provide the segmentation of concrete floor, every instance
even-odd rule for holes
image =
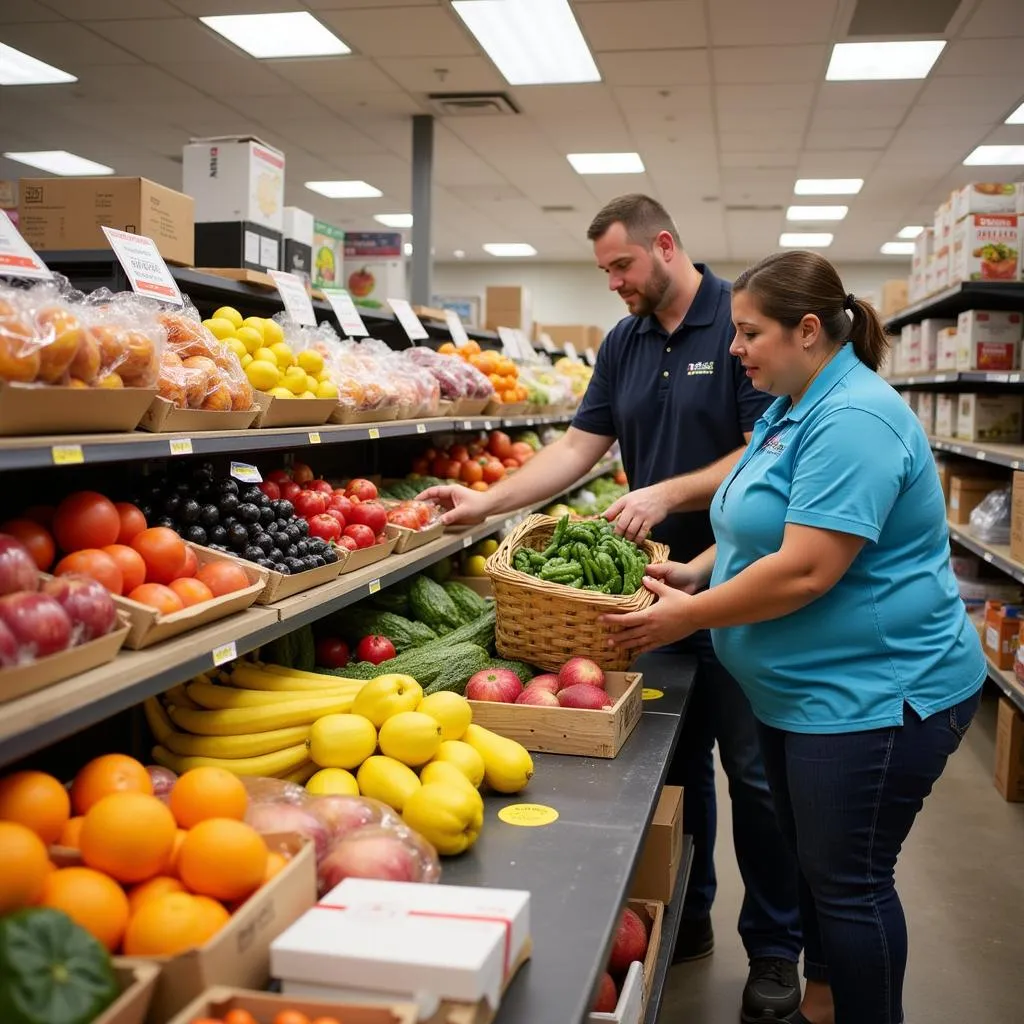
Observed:
[[[906,1024],[1020,1024],[1024,1019],[1024,804],[1006,804],[992,785],[996,700],[986,698],[972,727],[919,815],[897,865],[897,883],[908,919],[910,956],[904,996]],[[671,968],[658,1024],[738,1024],[740,993],[746,977],[747,961],[735,928],[742,891],[731,842],[731,828],[724,776],[719,768],[718,896],[713,912],[717,949],[707,960]]]

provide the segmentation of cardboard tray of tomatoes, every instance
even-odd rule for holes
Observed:
[[[80,388],[24,384],[1,381],[0,386],[0,434],[8,436],[21,435],[49,435],[128,431],[135,429],[157,395],[156,389],[138,388]]]
[[[130,627],[125,646],[133,650],[140,650],[244,610],[254,604],[262,595],[270,584],[270,572],[256,565],[186,541],[197,556],[200,568],[212,562],[226,561],[241,566],[250,582],[247,587],[165,615],[156,608],[115,594],[114,601],[127,615]]]
[[[348,552],[348,557],[343,561],[342,575],[361,569],[380,561],[389,556],[395,551],[399,536],[399,529],[391,524],[388,524],[385,531],[387,540],[369,547],[358,549]]]
[[[434,523],[422,529],[415,530],[394,523],[389,524],[398,534],[394,550],[395,554],[401,554],[421,547],[441,537],[445,529],[444,523],[439,519]]]
[[[0,669],[0,704],[29,694],[112,661],[125,643],[130,631],[128,616],[124,611],[118,611],[118,626],[107,635],[37,660],[29,664]],[[121,600],[114,596],[115,604]]]
[[[260,409],[252,426],[258,428],[272,428],[294,426],[318,426],[326,424],[338,406],[337,398],[313,399],[283,399],[258,391],[254,395],[254,402]]]

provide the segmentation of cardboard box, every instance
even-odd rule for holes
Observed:
[[[254,402],[260,409],[252,426],[258,428],[273,428],[289,426],[318,426],[326,424],[338,405],[337,399],[314,399],[304,400],[279,398],[263,392],[254,391]]]
[[[639,862],[632,883],[630,894],[633,898],[655,900],[667,905],[671,901],[680,867],[683,846],[682,813],[684,794],[683,788],[665,785],[662,790],[646,835]]]
[[[443,999],[470,1004],[484,1001],[497,1010],[504,988],[530,947],[530,893],[525,891],[346,878],[274,940],[270,949],[271,972],[288,995],[361,999],[360,993],[418,1003],[422,1017],[431,1015]]]
[[[30,246],[42,254],[55,250],[109,250],[109,244],[101,228],[106,226],[150,237],[166,262],[189,266],[194,263],[194,202],[192,197],[141,177],[55,178],[22,178],[19,205],[19,230]]]
[[[648,938],[647,950],[642,964],[644,995],[644,1010],[646,1010],[653,989],[654,979],[661,943],[665,905],[662,901],[629,898],[626,905],[644,922]]]
[[[534,325],[532,298],[528,289],[522,286],[487,286],[485,293],[485,328],[495,331],[499,326],[524,330],[528,336],[532,334]]]
[[[213,938],[203,945],[175,956],[143,958],[122,958],[123,963],[157,964],[161,970],[147,1019],[148,1024],[163,1024],[214,984],[256,989],[264,987],[270,979],[270,943],[314,904],[318,895],[314,845],[295,834],[278,838],[294,854],[285,867],[235,911],[230,920]]]
[[[392,528],[398,532],[393,552],[399,554],[419,548],[438,539],[443,535],[445,528],[444,523],[439,520],[425,529],[413,530],[392,524]]]
[[[920,393],[915,390],[905,390],[900,392],[901,397],[907,406],[913,411],[916,416],[919,405],[920,397]]]
[[[956,437],[957,424],[958,396],[954,394],[939,394],[936,399],[934,435],[939,437],[948,438]]]
[[[1024,565],[1024,472],[1017,471],[1012,474],[1011,510],[1010,555],[1012,559]]]
[[[953,197],[955,193],[951,193],[949,198],[937,207],[935,212],[933,226],[934,242],[933,242],[935,253],[948,242],[952,224],[952,215]]]
[[[558,349],[562,350],[567,342],[572,344],[581,358],[588,347],[597,349],[602,341],[605,333],[601,328],[593,325],[546,325],[545,330],[550,336]]]
[[[249,411],[222,411],[178,408],[174,403],[159,396],[155,394],[138,424],[141,429],[153,432],[182,432],[189,433],[219,430],[243,430],[251,426],[259,413],[259,406],[255,405]]]
[[[53,435],[55,442],[80,440],[74,437],[60,437],[64,435],[132,431],[137,427],[157,395],[157,389],[133,388],[112,389],[100,388],[79,388],[13,383],[0,380],[0,436]]]
[[[939,455],[935,455],[934,459],[945,504],[948,508],[950,479],[953,471],[952,461],[944,456]]]
[[[1009,394],[995,395],[972,393],[959,394],[956,432],[955,436],[963,440],[975,442],[980,441],[1011,443],[1021,442],[1022,434],[1022,414],[1024,410],[1024,400],[1022,396]]]
[[[953,319],[945,319],[927,318],[920,322],[921,342],[921,354],[922,370],[929,371],[938,369],[939,332],[944,329],[955,328],[958,322]]]
[[[612,707],[599,710],[498,703],[470,700],[474,722],[519,742],[530,751],[607,758],[614,758],[639,721],[642,713],[642,697],[643,677],[638,673],[606,672],[606,691],[613,700]]]
[[[398,541],[399,529],[388,523],[386,541],[367,548],[357,549],[349,552],[346,558],[342,560],[340,574],[345,574],[362,569],[381,561],[390,556],[394,551]]]
[[[958,346],[957,331],[956,327],[944,327],[937,332],[936,343],[936,362],[935,367],[936,371],[951,370],[956,370]]]
[[[977,214],[1012,214],[1016,212],[1016,191],[1014,183],[1002,183],[980,182],[967,184],[954,193],[952,221],[955,223],[970,215]]]
[[[139,962],[126,963],[115,957],[113,963],[114,972],[123,993],[92,1024],[144,1024],[160,970],[156,965]]]
[[[989,477],[968,477],[954,473],[950,475],[948,512],[949,520],[956,525],[969,524],[971,512],[988,494],[1000,487],[1000,481]]]
[[[934,265],[933,291],[943,291],[951,285],[951,269],[953,250],[951,240],[947,239],[936,251]]]
[[[923,428],[928,435],[933,435],[935,431],[936,413],[936,402],[937,394],[929,392],[922,392],[919,397],[918,401],[917,416]]]
[[[280,233],[283,226],[285,167],[285,154],[254,136],[230,135],[193,139],[183,149],[183,189],[195,198],[195,223],[222,222],[251,222]]]
[[[1021,623],[1021,610],[1020,606],[1005,604],[998,601],[987,601],[985,605],[985,627],[982,638],[984,650],[991,660],[1002,670],[1013,669]]]
[[[330,1017],[348,1024],[418,1024],[418,1013],[416,1004],[395,1002],[384,1005],[375,1005],[305,1000],[262,992],[218,986],[206,991],[181,1011],[169,1024],[191,1024],[198,1019],[222,1019],[232,1010],[247,1010],[257,1021],[270,1023],[281,1011],[290,1010],[305,1014],[310,1021],[322,1017]]]
[[[907,279],[893,279],[883,282],[882,289],[881,313],[883,317],[890,317],[907,306],[909,298],[909,284]]]
[[[1016,214],[973,214],[957,222],[953,231],[950,283],[972,280],[1016,280],[1019,267],[1019,252],[1018,219]]]
[[[1022,313],[979,310],[971,310],[960,313],[957,322],[957,369],[995,371],[1016,369],[1020,362],[1020,345],[1024,321]]]
[[[1000,697],[997,719],[994,784],[1005,800],[1012,802],[1024,802],[1024,718],[1007,698]]]
[[[922,336],[922,328],[920,323],[906,325],[901,329],[899,355],[899,368],[897,372],[908,374],[920,373],[923,369]]]
[[[254,222],[219,222],[197,223],[195,230],[195,251],[197,264],[204,267],[243,268],[259,272],[271,269],[281,269],[282,245],[281,233]]]
[[[283,247],[280,268],[297,275],[307,282],[312,281],[312,251],[314,231],[314,219],[311,213],[295,207],[285,206],[283,213]]]

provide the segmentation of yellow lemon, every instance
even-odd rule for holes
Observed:
[[[267,393],[276,398],[291,399],[295,397],[290,390],[281,386],[277,386],[270,389]]]
[[[276,366],[271,362],[255,359],[245,367],[246,375],[254,388],[264,391],[274,387],[278,384],[280,373]]]
[[[476,788],[466,776],[462,773],[456,765],[445,761],[440,761],[435,758],[420,769],[420,780],[423,785],[436,782],[448,785],[457,785],[468,786],[474,789]]]
[[[485,569],[486,558],[481,555],[475,555],[465,559],[465,575],[473,577],[486,577],[486,567]]]
[[[271,349],[265,346],[261,346],[256,351],[252,353],[255,360],[268,362],[278,368],[283,369],[278,362],[276,353]]]
[[[299,367],[290,367],[284,374],[281,380],[282,386],[286,387],[295,395],[301,395],[306,389],[306,375]]]
[[[270,345],[271,350],[275,353],[279,367],[283,368],[287,368],[295,363],[295,357],[291,348],[283,341],[279,341]]]
[[[213,314],[213,319],[226,319],[236,328],[240,327],[243,323],[243,319],[240,313],[232,307],[226,306],[217,309]]]
[[[244,356],[240,357],[240,362],[243,369],[247,367],[253,360],[252,354],[246,353]]]
[[[421,785],[419,778],[409,767],[389,757],[376,755],[368,758],[360,767],[356,776],[360,794],[373,799],[377,799],[400,812],[408,799]]]
[[[320,718],[311,726],[309,740],[309,757],[321,768],[351,769],[357,767],[373,754],[377,745],[377,731],[372,722],[359,714],[330,714]]]
[[[441,743],[437,753],[431,763],[446,762],[457,768],[475,788],[482,784],[485,772],[485,764],[483,758],[475,748],[462,741],[446,740]]]
[[[317,397],[323,399],[338,398],[339,393],[336,385],[331,380],[327,380],[318,382],[317,391]]]
[[[406,711],[389,717],[381,726],[378,739],[381,753],[411,767],[423,765],[435,756],[442,741],[442,727],[434,718],[418,711]]]
[[[422,688],[412,676],[393,673],[378,676],[361,687],[356,696],[350,713],[362,715],[367,718],[378,728],[390,717],[401,712],[416,710],[423,697]]]
[[[284,333],[282,327],[276,320],[266,318],[263,322],[263,332],[265,340],[268,345],[272,345],[284,342]]]
[[[465,698],[451,691],[440,691],[424,697],[416,711],[434,718],[442,728],[442,739],[446,741],[460,740],[472,720],[472,709]]]
[[[224,340],[234,336],[235,332],[235,326],[233,322],[225,318],[211,318],[203,321],[204,326],[219,340]]]
[[[225,346],[237,355],[241,359],[248,354],[246,349],[244,343],[235,337],[230,337],[224,341]]]
[[[441,855],[459,855],[474,844],[483,825],[484,804],[480,795],[469,786],[439,782],[429,782],[410,793],[404,804],[402,813],[403,821],[429,841]]]
[[[298,395],[299,398],[308,400],[311,399],[315,400],[319,396],[314,392],[308,391],[304,391]]]
[[[489,538],[479,543],[475,552],[485,557],[488,557],[496,552],[498,547],[498,543],[494,538]]]
[[[235,332],[235,336],[238,340],[242,341],[246,349],[247,353],[252,354],[263,345],[263,338],[261,333],[257,330],[250,326],[241,326]]]
[[[315,393],[317,391],[319,384],[317,378],[307,373],[306,376],[306,390],[311,391]]]
[[[264,318],[253,316],[243,319],[242,326],[253,328],[260,336],[261,341],[265,341],[265,326],[266,322]]]
[[[307,792],[317,795],[344,795],[359,796],[359,788],[355,777],[348,771],[338,768],[324,768],[314,774],[306,783]]]
[[[322,372],[324,368],[324,363],[323,356],[317,351],[311,349],[307,349],[299,353],[298,357],[298,365],[309,374],[316,375]]]
[[[317,379],[321,382],[332,379],[331,371],[329,369],[325,369],[316,374]]]

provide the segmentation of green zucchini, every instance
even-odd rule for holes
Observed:
[[[459,611],[462,618],[463,623],[468,623],[478,618],[488,610],[488,603],[486,599],[465,584],[457,581],[449,581],[442,584],[443,588]]]

